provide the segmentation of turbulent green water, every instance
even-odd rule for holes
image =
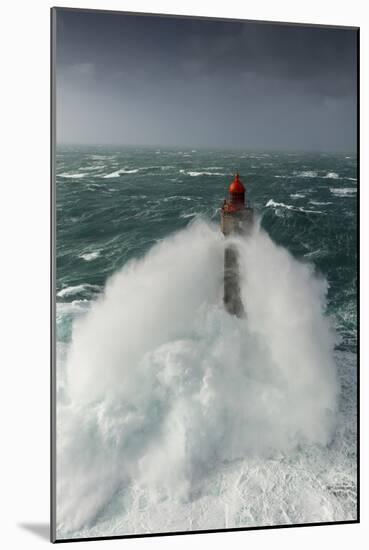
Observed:
[[[219,209],[234,174],[238,170],[247,189],[248,197],[261,219],[261,224],[274,242],[283,246],[298,260],[310,263],[329,283],[326,315],[331,316],[337,332],[335,353],[342,390],[339,402],[340,425],[336,437],[337,455],[342,463],[342,475],[336,479],[329,513],[322,514],[325,520],[350,519],[355,518],[356,366],[356,283],[357,164],[355,155],[233,152],[157,149],[60,147],[57,152],[57,330],[59,365],[64,364],[73,332],[73,324],[100,295],[107,279],[134,258],[143,258],[149,249],[175,231],[183,229],[200,217],[219,224]],[[312,517],[294,516],[292,512],[283,519],[278,516],[251,520],[248,524],[283,523],[293,521],[310,521]],[[118,522],[112,532],[75,530],[79,534],[124,534],[126,527]],[[60,397],[62,402],[66,384],[62,368],[58,366]],[[72,531],[65,525],[59,529],[68,536]],[[207,528],[205,523],[198,528]]]
[[[298,257],[310,259],[330,282],[329,303],[348,342],[355,344],[356,310],[356,157],[344,155],[247,153],[126,149],[82,148],[69,148],[58,150],[57,159],[57,290],[80,285],[103,285],[107,277],[133,257],[141,256],[156,242],[172,232],[185,227],[195,216],[202,215],[217,223],[219,219],[219,209],[235,170],[239,171],[247,187],[248,195],[258,213],[262,216],[262,224],[276,242],[282,244]],[[68,300],[84,297],[93,289],[84,288],[67,294]]]

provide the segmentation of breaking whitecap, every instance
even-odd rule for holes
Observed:
[[[79,255],[80,258],[86,261],[91,261],[99,257],[101,252],[100,250],[95,250],[97,251],[83,253]]]
[[[340,197],[345,196],[349,196],[354,194],[357,193],[357,189],[355,188],[330,188],[330,192],[334,195]]]

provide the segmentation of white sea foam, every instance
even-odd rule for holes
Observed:
[[[57,322],[62,320],[66,315],[70,315],[75,319],[79,314],[84,313],[87,311],[91,304],[90,300],[84,299],[76,299],[78,300],[73,300],[69,302],[57,302],[56,311],[56,318]]]
[[[238,319],[225,313],[222,302],[224,239],[217,227],[197,221],[181,232],[155,245],[144,258],[129,263],[109,280],[104,291],[85,317],[75,322],[72,345],[68,353],[63,401],[58,406],[58,447],[57,514],[59,536],[165,531],[313,521],[339,516],[314,473],[303,474],[300,447],[315,445],[313,454],[322,464],[335,428],[338,388],[333,352],[334,337],[328,321],[324,316],[327,282],[315,275],[311,266],[297,262],[286,250],[275,245],[261,229],[246,240],[233,240],[239,250],[242,297],[247,310],[247,318]],[[287,467],[297,454],[298,468]],[[277,514],[282,501],[284,512],[283,518]],[[324,511],[316,505],[324,497]],[[288,453],[289,461],[283,461],[283,453]]]
[[[277,210],[278,212],[278,209],[284,209],[299,212],[317,214],[322,214],[323,212],[316,210],[310,210],[295,206],[282,203],[283,202],[276,202],[272,199],[271,199],[266,203],[265,207],[271,207]]]
[[[355,188],[330,188],[330,191],[333,195],[338,196],[349,196],[354,194],[357,193],[357,189]]]
[[[78,173],[67,173],[57,174],[57,177],[67,178],[74,179],[80,179],[86,176],[88,174],[84,173],[80,173],[80,172]]]
[[[121,169],[120,169],[111,173],[107,174],[103,176],[105,179],[108,178],[117,178],[125,174],[134,174],[139,172],[139,169],[127,169],[123,168]]]
[[[84,284],[83,284],[71,286],[64,288],[58,292],[57,291],[57,296],[61,298],[72,296],[86,291],[92,292],[96,292],[100,290],[99,286],[86,283]]]
[[[182,213],[180,216],[180,218],[186,219],[189,218],[194,217],[198,214],[196,213]]]
[[[164,197],[166,198],[162,199],[162,202],[166,202],[178,200],[193,201],[193,198],[187,196],[179,195],[181,196],[175,195],[174,196]]]
[[[110,178],[116,178],[120,177],[121,172],[120,171],[120,170],[113,172],[109,174],[107,174],[103,176],[105,179]]]
[[[309,203],[315,205],[319,206],[324,205],[330,205],[333,203],[328,201],[322,202],[324,201],[318,201],[310,200]]]
[[[316,206],[325,206],[330,204],[334,204],[332,202],[328,201],[309,201],[310,204],[314,204]]]
[[[290,197],[295,199],[304,198],[305,198],[306,195],[301,193],[293,193],[295,194],[290,194]]]
[[[319,256],[321,255],[322,251],[321,249],[317,249],[315,250],[305,254],[304,255],[305,258],[309,258]]]
[[[296,207],[279,202],[276,202],[272,199],[270,199],[266,204],[265,206],[268,207],[279,207],[291,210],[294,210]]]
[[[60,329],[61,331],[66,317],[74,320],[86,314],[92,303],[90,299],[84,298],[82,299],[75,299],[67,302],[63,301],[57,301],[56,306],[56,318],[57,332],[58,338],[57,347],[59,347],[60,341]],[[62,364],[57,363],[58,370],[58,374],[57,378],[59,379],[59,373],[60,369],[65,373],[65,360]]]
[[[316,178],[318,174],[317,173],[316,171],[299,171],[301,172],[297,172],[293,173],[298,177],[305,178]]]
[[[79,255],[80,258],[86,261],[91,261],[99,257],[101,252],[100,250],[95,250],[97,251],[90,252],[86,252]],[[112,191],[114,191],[113,189]]]
[[[138,173],[140,169],[138,168],[136,169],[121,169],[120,172],[122,174],[127,174]]]
[[[190,171],[182,169],[180,169],[179,172],[186,175],[193,177],[204,176],[202,175],[211,176],[223,176],[227,175],[227,174],[219,172],[207,171]]]
[[[331,179],[339,179],[339,174],[335,172],[328,172],[324,177],[324,178]]]

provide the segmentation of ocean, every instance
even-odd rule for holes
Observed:
[[[56,153],[57,449],[57,538],[70,538],[352,520],[356,518],[357,221],[357,160],[354,154],[311,154],[181,149],[59,146]],[[222,307],[222,288],[224,239],[220,231],[220,208],[235,173],[239,172],[258,220],[254,236],[237,243],[241,258],[243,299],[247,313],[245,320],[231,318]]]

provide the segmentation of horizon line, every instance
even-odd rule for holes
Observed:
[[[106,147],[117,148],[158,150],[162,149],[173,150],[177,151],[183,149],[195,152],[200,151],[212,152],[212,151],[260,153],[278,153],[329,154],[343,154],[358,155],[358,148],[349,150],[339,149],[293,149],[281,149],[268,147],[264,149],[258,148],[252,148],[248,146],[243,147],[217,146],[178,145],[164,144],[134,144],[112,143],[93,143],[71,142],[56,142],[56,148],[65,147],[80,147],[91,148],[95,147],[99,148]]]

